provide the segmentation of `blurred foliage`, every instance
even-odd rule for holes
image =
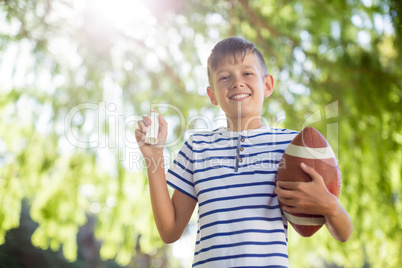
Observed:
[[[206,93],[206,58],[214,43],[227,36],[241,36],[255,43],[267,60],[268,70],[276,79],[276,91],[266,102],[263,116],[269,125],[301,130],[305,125],[312,125],[324,133],[337,153],[343,176],[341,202],[351,215],[355,227],[351,238],[345,245],[333,239],[324,228],[311,238],[303,239],[291,230],[289,241],[290,263],[298,267],[320,267],[334,265],[349,267],[397,267],[402,261],[402,163],[402,74],[401,1],[352,0],[322,1],[295,0],[291,1],[255,0],[199,1],[151,0],[144,9],[131,10],[138,19],[123,26],[101,17],[96,11],[96,1],[38,0],[0,1],[0,243],[4,243],[6,231],[19,227],[22,199],[28,202],[31,217],[38,225],[32,235],[32,245],[44,249],[61,250],[68,261],[77,259],[77,234],[90,215],[96,217],[95,238],[103,242],[99,254],[104,259],[115,259],[120,265],[127,265],[137,252],[136,247],[150,254],[163,247],[153,223],[143,162],[135,145],[133,134],[138,118],[156,106],[169,122],[169,145],[166,152],[168,162],[182,145],[185,131],[214,126],[220,113],[210,105]],[[207,116],[212,123],[202,121],[200,115]]]

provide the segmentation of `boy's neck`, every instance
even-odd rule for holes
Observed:
[[[257,118],[252,120],[248,119],[246,120],[242,119],[236,120],[230,120],[228,117],[227,120],[227,130],[235,132],[240,132],[244,130],[250,130],[257,129],[263,126],[264,126],[261,121],[261,118]]]

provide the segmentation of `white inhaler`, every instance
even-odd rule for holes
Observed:
[[[150,120],[151,118],[151,125],[149,126],[148,127],[146,135],[145,143],[149,144],[154,145],[158,143],[158,138],[159,124],[158,115],[156,111],[151,111]]]

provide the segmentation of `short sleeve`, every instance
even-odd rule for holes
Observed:
[[[187,141],[184,144],[173,163],[167,172],[166,176],[167,184],[176,189],[196,200],[197,200],[197,197],[194,186],[193,173],[193,157],[192,136],[191,135]]]

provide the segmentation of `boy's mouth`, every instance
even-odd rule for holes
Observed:
[[[229,98],[229,99],[234,100],[238,100],[246,98],[252,95],[250,94],[242,93],[240,94],[236,94],[230,97]]]

